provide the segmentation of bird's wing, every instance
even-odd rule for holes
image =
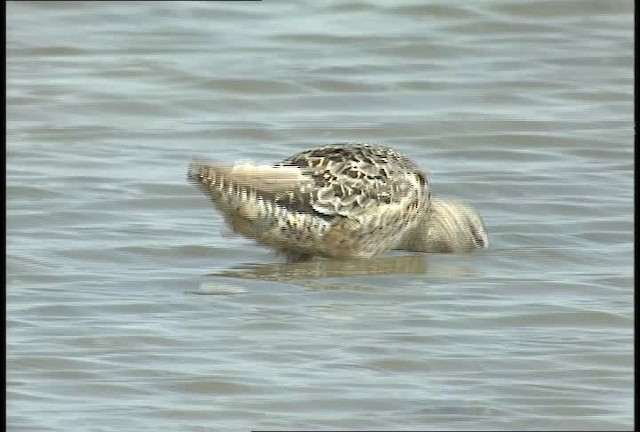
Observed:
[[[327,216],[342,216],[356,218],[363,215],[379,212],[405,211],[408,207],[428,202],[428,186],[425,175],[406,159],[386,148],[369,146],[340,146],[332,145],[303,152],[281,161],[278,166],[300,168],[303,176],[313,180],[313,186],[304,188],[303,192],[308,195],[307,200],[314,211]]]

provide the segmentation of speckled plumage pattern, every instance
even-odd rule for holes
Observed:
[[[373,257],[394,248],[421,251],[464,252],[489,245],[483,222],[473,210],[463,205],[436,200],[432,206],[430,187],[425,174],[407,158],[390,148],[369,144],[336,144],[303,151],[272,166],[240,165],[232,167],[193,160],[187,177],[210,198],[234,231],[273,248],[293,261],[307,260],[314,256],[335,257]]]

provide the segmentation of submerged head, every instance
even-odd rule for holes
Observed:
[[[403,240],[395,249],[400,249],[423,252],[446,252],[461,253],[470,252],[474,250],[487,248],[489,243],[488,238],[483,220],[475,210],[468,206],[457,202],[445,201],[433,198],[431,202],[429,214],[425,219],[425,223],[419,226],[413,231],[407,234]]]
[[[469,252],[475,249],[483,249],[488,247],[489,243],[485,225],[479,214],[469,206],[455,202],[433,199],[431,205],[431,214],[427,228],[426,239],[426,252]]]

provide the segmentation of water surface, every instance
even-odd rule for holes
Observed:
[[[361,430],[633,430],[633,3],[580,1],[390,2],[356,0],[299,2],[9,2],[7,6],[7,423],[11,431],[246,431],[254,429]],[[249,240],[232,236],[206,199],[184,179],[191,156],[237,161],[273,162],[308,147],[343,141],[368,141],[393,146],[414,160],[429,174],[436,196],[468,202],[483,215],[490,235],[491,249],[471,255],[393,253],[370,260],[320,261],[291,265]]]

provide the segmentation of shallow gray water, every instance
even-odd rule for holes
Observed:
[[[518,1],[448,2],[318,1],[249,2],[10,2],[7,12],[7,425],[11,431],[247,431],[253,429],[432,430],[633,429],[633,3],[629,1]],[[490,234],[491,249],[470,255],[392,253],[372,260],[322,261],[293,265],[246,239],[231,236],[207,200],[184,179],[190,157],[271,162],[311,146],[342,141],[369,141],[393,146],[415,160],[430,176],[435,195],[470,203],[483,215]]]

